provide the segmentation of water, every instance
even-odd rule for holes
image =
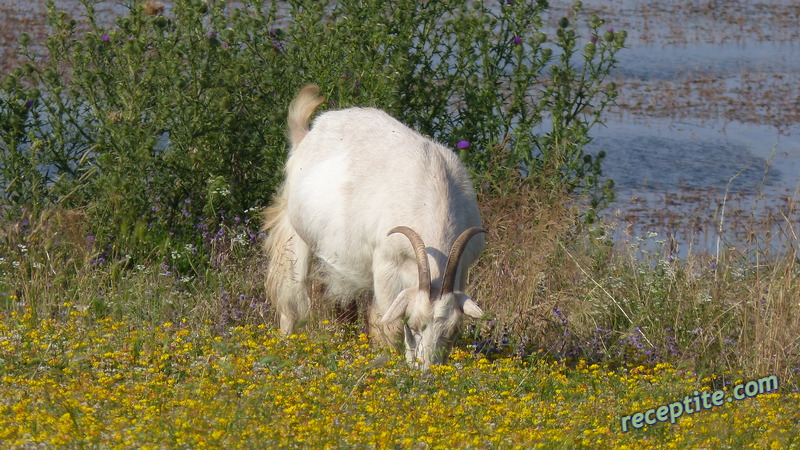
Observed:
[[[800,62],[797,58],[800,54],[800,49],[790,43],[781,43],[765,41],[757,41],[744,44],[729,43],[721,44],[701,43],[668,47],[633,41],[629,47],[619,54],[619,72],[623,77],[653,80],[666,80],[673,79],[692,73],[702,73],[718,77],[733,78],[740,76],[743,71],[753,71],[765,73],[793,75],[800,66]]]
[[[684,258],[690,252],[716,254],[719,245],[724,249],[751,249],[756,241],[765,249],[775,251],[788,242],[794,242],[790,229],[798,230],[798,213],[792,209],[800,182],[800,141],[797,134],[784,135],[771,126],[730,122],[713,125],[663,119],[651,119],[641,122],[612,121],[605,127],[596,129],[590,151],[606,150],[607,154],[603,175],[615,181],[617,200],[604,212],[607,218],[618,224],[613,237],[622,240],[654,236],[639,245],[648,250],[658,249],[656,242],[668,239],[674,243],[673,255]]]
[[[749,246],[754,231],[778,237],[764,237],[765,245],[777,248],[796,231],[800,218],[792,209],[800,182],[800,47],[797,46],[796,3],[785,0],[714,2],[675,2],[667,0],[584,1],[601,16],[610,17],[607,24],[628,30],[627,48],[619,54],[617,80],[622,89],[618,108],[611,108],[604,127],[595,127],[589,151],[606,150],[605,176],[615,180],[618,200],[607,211],[630,236],[646,236],[650,230],[659,232],[659,239],[675,237],[684,250],[693,245],[695,251],[716,252],[718,241],[729,248]],[[727,217],[721,215],[725,204]]]
[[[682,188],[720,190],[753,194],[787,195],[794,192],[800,180],[800,124],[796,102],[800,88],[800,49],[794,43],[751,39],[732,43],[716,43],[702,42],[668,45],[644,42],[633,29],[629,47],[619,54],[618,77],[623,87],[621,107],[613,111],[605,126],[594,129],[595,140],[590,146],[591,151],[605,150],[608,154],[605,175],[614,179],[623,196],[642,196],[654,192],[675,191]],[[639,105],[627,109],[643,96],[650,100],[649,111]],[[696,23],[695,27],[714,28],[714,23]],[[634,87],[626,93],[625,86]]]
[[[731,122],[714,126],[670,119],[651,119],[646,122],[612,121],[594,130],[594,140],[589,146],[590,151],[606,150],[607,154],[604,175],[614,180],[619,194],[623,196],[640,196],[648,192],[667,192],[681,189],[698,190],[714,188],[725,189],[730,193],[742,193],[755,195],[761,192],[783,194],[792,192],[797,185],[800,174],[800,140],[797,135],[783,135],[771,126]]]

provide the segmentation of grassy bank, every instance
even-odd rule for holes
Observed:
[[[362,326],[337,323],[335,310],[320,303],[299,335],[284,339],[277,334],[271,306],[264,300],[256,235],[251,243],[240,230],[220,230],[215,266],[189,277],[162,265],[133,264],[124,259],[104,261],[82,233],[79,212],[53,213],[47,223],[28,224],[25,231],[3,235],[2,287],[7,294],[0,324],[0,398],[0,438],[15,447],[34,444],[129,446],[163,445],[196,447],[324,444],[334,446],[553,447],[747,446],[789,448],[798,440],[798,388],[794,302],[799,295],[795,259],[788,253],[761,254],[758,260],[726,252],[718,259],[705,254],[677,260],[651,235],[628,247],[607,240],[610,224],[588,228],[575,220],[569,206],[544,208],[532,192],[481,199],[490,236],[486,253],[471,273],[471,290],[488,314],[485,320],[468,324],[450,362],[425,374],[408,369],[397,353],[370,347]],[[668,421],[622,432],[621,418],[708,392],[722,390],[728,398],[737,385],[771,375],[781,380],[777,391],[680,416],[674,425]]]
[[[147,328],[112,319],[94,319],[80,307],[65,302],[57,318],[36,321],[30,312],[4,314],[0,326],[0,359],[4,366],[0,395],[0,438],[9,448],[34,445],[129,447],[343,447],[364,446],[417,448],[490,447],[652,448],[719,447],[785,448],[797,444],[798,394],[763,394],[680,417],[675,425],[666,422],[622,432],[620,418],[714,390],[715,377],[702,378],[668,364],[611,366],[579,360],[570,365],[549,358],[488,360],[458,348],[449,364],[424,373],[409,369],[398,355],[372,350],[365,336],[349,336],[332,328],[282,339],[271,327],[246,325],[214,333],[181,320]],[[738,372],[724,374],[736,384],[748,381]]]
[[[95,1],[81,2],[86,13],[75,20],[53,9],[46,15],[50,32],[26,35],[0,91],[0,149],[4,158],[0,228],[0,441],[4,447],[304,447],[586,447],[590,448],[715,447],[789,448],[799,446],[800,332],[796,195],[765,207],[734,203],[726,194],[683,207],[671,196],[660,206],[593,215],[614,198],[610,184],[600,184],[601,159],[582,153],[603,110],[618,100],[618,113],[711,119],[720,115],[750,122],[783,124],[797,115],[789,106],[776,115],[760,115],[763,105],[792,98],[791,79],[779,89],[752,79],[753,92],[723,93],[712,76],[673,82],[607,81],[627,36],[597,16],[605,7],[583,10],[577,4],[550,11],[545,2],[470,3],[473,10],[455,2],[377,2],[293,3],[284,10],[256,0],[237,7],[227,2],[185,0],[173,9],[129,1],[129,18],[93,20]],[[369,346],[363,319],[340,324],[338,311],[316,298],[312,317],[291,337],[278,336],[273,309],[264,292],[258,214],[279,181],[285,150],[285,108],[298,86],[313,80],[324,87],[330,100],[325,108],[376,104],[449,146],[469,141],[461,154],[476,178],[489,246],[470,274],[468,288],[487,315],[466,325],[449,363],[425,373],[410,370],[397,353]],[[636,414],[719,391],[724,403],[635,429]],[[779,389],[734,399],[743,386],[774,375]],[[710,251],[684,248],[695,233],[720,234],[719,246]],[[669,15],[657,7],[649,18]],[[695,10],[676,6],[685,17]]]

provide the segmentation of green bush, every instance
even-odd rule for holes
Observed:
[[[85,11],[73,18],[48,2],[50,35],[41,46],[22,36],[18,51],[29,61],[4,78],[0,92],[0,161],[3,212],[7,219],[55,206],[84,210],[91,220],[95,241],[110,253],[123,253],[130,258],[167,258],[177,264],[189,252],[206,256],[214,237],[226,227],[244,223],[255,231],[257,210],[267,204],[281,179],[281,167],[286,155],[285,109],[301,84],[317,82],[329,97],[328,107],[371,105],[385,109],[411,126],[460,151],[482,189],[500,192],[523,179],[557,193],[591,193],[589,216],[613,198],[609,185],[599,185],[602,157],[583,153],[591,129],[616,93],[613,84],[604,81],[625,41],[625,33],[605,30],[599,17],[589,19],[587,37],[578,37],[579,2],[551,36],[544,32],[543,18],[548,8],[546,0],[491,2],[412,1],[266,2],[251,0],[234,7],[221,1],[177,0],[169,12],[154,3],[127,2],[130,13],[116,19],[113,27],[104,27],[94,11],[94,0],[82,0]]]

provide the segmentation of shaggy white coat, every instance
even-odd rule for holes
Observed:
[[[382,111],[374,108],[353,108],[323,113],[315,119],[313,129],[308,130],[311,114],[322,102],[318,87],[311,85],[302,89],[289,108],[288,129],[291,146],[284,183],[273,205],[264,213],[264,228],[269,232],[265,245],[269,260],[266,284],[269,297],[274,301],[283,333],[292,334],[296,322],[307,315],[310,303],[306,283],[312,262],[321,264],[327,296],[345,304],[364,291],[373,290],[374,296],[369,315],[370,332],[390,346],[404,335],[407,359],[426,368],[445,359],[465,314],[478,318],[484,313],[464,292],[466,271],[484,249],[483,234],[475,235],[467,244],[456,272],[453,292],[440,298],[442,278],[450,251],[460,234],[471,227],[481,227],[481,220],[475,194],[467,170],[451,150],[417,133]],[[408,238],[400,234],[386,234],[396,226],[407,226],[416,232],[425,244],[430,268],[431,292],[421,292],[419,288],[418,264]]]

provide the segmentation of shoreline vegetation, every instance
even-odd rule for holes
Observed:
[[[726,447],[791,448],[800,440],[800,292],[797,193],[776,201],[721,191],[713,200],[694,190],[666,194],[662,205],[636,204],[616,214],[605,206],[613,202],[613,187],[601,183],[602,158],[582,153],[601,118],[628,115],[792,124],[798,112],[793,79],[742,77],[755,88],[731,93],[709,75],[689,74],[676,81],[623,80],[617,64],[629,41],[651,45],[689,45],[696,42],[791,42],[798,30],[788,18],[797,11],[780,2],[754,6],[738,1],[723,11],[695,1],[671,6],[656,0],[635,11],[605,0],[560,6],[514,0],[475,13],[447,3],[394,2],[396,21],[387,21],[384,2],[351,3],[325,23],[323,2],[303,3],[285,17],[265,3],[245,2],[244,13],[222,2],[180,0],[180,5],[130,2],[135,13],[117,21],[83,12],[91,2],[75,2],[77,14],[45,13],[51,28],[36,28],[33,17],[3,16],[23,27],[4,27],[0,135],[3,154],[3,215],[0,221],[0,442],[11,449],[34,446],[165,447],[280,447],[527,448],[645,448]],[[323,288],[312,283],[313,315],[292,337],[281,337],[263,285],[264,267],[257,212],[269,203],[285,153],[285,108],[297,88],[309,80],[328,88],[329,108],[374,104],[460,152],[476,178],[488,249],[470,271],[469,291],[488,315],[466,323],[450,361],[425,373],[409,369],[399,353],[371,346],[361,317],[350,323],[319,298]],[[638,429],[622,430],[621,419],[634,416],[688,398],[703,398],[770,377],[780,380],[778,391],[712,406]],[[404,47],[422,30],[429,39],[421,48],[444,55],[440,60]],[[711,235],[711,247],[693,248],[685,236]],[[302,37],[325,51],[306,54],[294,44]],[[780,114],[761,114],[773,99]],[[432,26],[446,19],[452,36]],[[8,57],[17,40],[28,42]],[[29,28],[28,37],[8,32]],[[367,293],[355,302],[363,310]],[[46,45],[49,58],[35,53]],[[517,67],[506,73],[491,67]]]

